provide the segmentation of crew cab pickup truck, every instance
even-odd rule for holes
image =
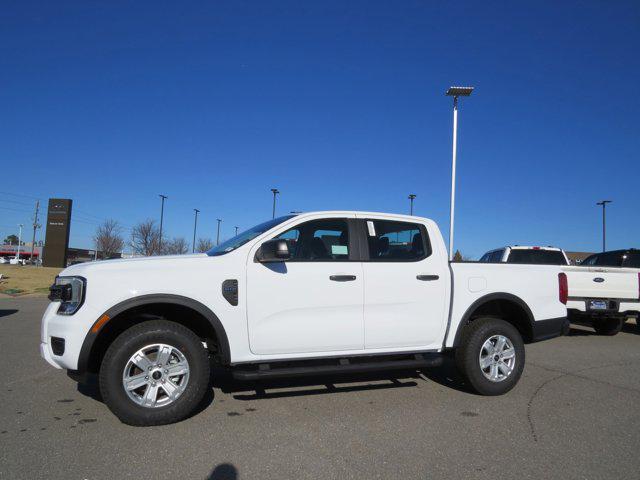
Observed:
[[[68,369],[75,378],[86,372],[97,372],[103,401],[125,424],[156,425],[179,421],[193,412],[209,388],[211,365],[227,366],[238,381],[288,376],[401,368],[421,369],[440,364],[444,351],[455,351],[456,363],[472,389],[484,395],[500,395],[512,389],[521,376],[525,361],[524,343],[558,336],[568,327],[566,310],[567,288],[566,275],[555,266],[489,265],[474,263],[449,263],[440,230],[432,220],[412,216],[338,211],[279,217],[256,226],[202,254],[103,261],[75,265],[62,271],[50,291],[50,302],[42,321],[40,355],[54,367]]]
[[[489,251],[482,256],[480,261],[491,263],[544,264],[563,265],[562,271],[567,275],[569,288],[567,306],[569,318],[590,323],[599,335],[615,335],[621,330],[628,317],[636,317],[637,325],[640,312],[640,269],[634,267],[640,263],[640,252],[634,249],[599,253],[586,258],[579,266],[570,266],[567,256],[563,250],[553,247],[512,246]]]

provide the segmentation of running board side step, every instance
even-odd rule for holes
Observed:
[[[304,364],[302,360],[300,366],[292,366],[289,361],[287,366],[279,367],[278,362],[257,364],[258,369],[244,369],[237,367],[232,370],[232,376],[238,380],[254,380],[305,376],[329,374],[371,372],[389,370],[430,368],[440,366],[444,360],[440,353],[422,353],[403,358],[383,361],[361,361],[357,358],[344,358],[336,359],[336,363],[330,364],[314,365]]]

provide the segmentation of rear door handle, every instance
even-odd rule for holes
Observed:
[[[424,281],[434,281],[439,279],[439,276],[437,275],[417,275],[417,280]]]
[[[357,280],[355,275],[332,275],[328,278],[333,281],[342,282],[353,281]]]

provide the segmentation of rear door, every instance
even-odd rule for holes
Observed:
[[[440,256],[433,254],[426,226],[419,223],[371,218],[365,218],[360,222],[364,254],[363,268],[364,278],[364,340],[366,349],[378,349],[412,347],[418,349],[440,348],[446,322],[448,265]]]

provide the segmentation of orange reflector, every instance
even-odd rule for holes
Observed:
[[[110,318],[107,314],[103,314],[96,322],[93,326],[91,330],[92,333],[97,333],[100,329],[106,322],[110,320]]]

